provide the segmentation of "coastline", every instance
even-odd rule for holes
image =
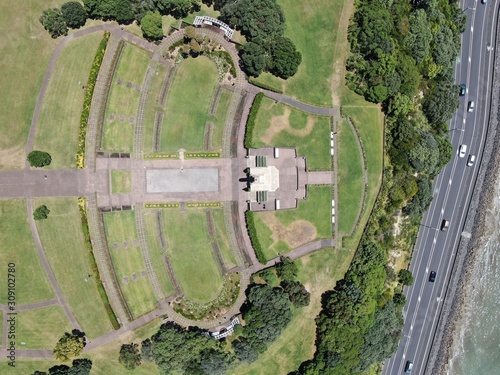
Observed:
[[[470,239],[462,235],[456,256],[448,288],[444,297],[443,305],[426,368],[424,374],[448,375],[452,348],[464,317],[466,305],[470,300],[472,289],[471,280],[478,261],[478,251],[485,232],[484,222],[487,214],[487,208],[491,206],[494,197],[496,185],[500,182],[500,132],[498,128],[500,121],[500,34],[497,22],[493,82],[491,92],[491,106],[486,141],[478,174],[463,230],[470,233]]]

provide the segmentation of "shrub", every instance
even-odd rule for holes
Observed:
[[[262,247],[258,238],[256,228],[255,229],[254,216],[255,215],[252,211],[248,210],[245,212],[245,216],[248,233],[253,247],[257,258],[261,264],[266,264],[266,259]]]
[[[90,108],[95,85],[100,68],[105,52],[110,34],[109,32],[105,32],[99,46],[92,66],[87,84],[83,105],[83,107],[80,121],[77,154],[77,168],[82,169],[84,165],[85,142],[88,120],[90,112]]]
[[[28,154],[27,159],[31,166],[34,167],[43,167],[51,164],[51,156],[49,153],[42,151],[38,151],[34,150]]]
[[[259,92],[256,96],[252,105],[250,113],[248,117],[245,136],[245,148],[250,149],[248,148],[253,148],[253,131],[255,126],[255,122],[264,94]]]
[[[44,205],[40,205],[42,206],[37,207],[34,212],[33,215],[35,220],[40,220],[47,219],[48,215],[50,212],[50,210]]]

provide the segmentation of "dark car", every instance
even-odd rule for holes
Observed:
[[[413,367],[413,363],[411,361],[407,361],[405,367],[404,371],[406,372],[404,373],[411,373]]]
[[[466,92],[466,84],[461,84],[460,87],[459,95],[461,96],[465,96]]]
[[[435,271],[431,271],[430,273],[429,280],[430,282],[434,282],[436,278],[436,273]]]

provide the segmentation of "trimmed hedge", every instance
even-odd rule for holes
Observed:
[[[246,128],[245,139],[245,148],[249,149],[253,147],[253,129],[254,131],[256,117],[260,107],[264,94],[261,92],[256,95],[256,96],[252,105],[250,113],[248,117]]]
[[[87,127],[91,103],[96,81],[98,76],[107,45],[110,35],[110,33],[106,31],[97,50],[87,83],[85,94],[80,122],[79,131],[78,145],[76,157],[76,164],[78,169],[82,169],[84,166],[85,144]]]
[[[90,236],[86,212],[85,209],[85,198],[78,198],[78,203],[80,212],[82,228],[82,232],[84,236],[85,246],[89,253],[89,258],[99,294],[106,311],[109,319],[114,329],[116,330],[120,328],[120,324],[119,324],[115,314],[109,302],[109,300],[105,291],[100,277],[99,272],[93,252]]]
[[[254,78],[251,77],[249,80],[249,83],[253,85],[261,88],[264,89],[281,94],[283,94],[283,90],[279,89],[276,88],[272,86],[258,81]]]
[[[256,256],[260,263],[265,265],[267,262],[261,245],[258,239],[257,232],[255,227],[254,216],[254,212],[247,210],[245,213],[245,217],[247,229],[251,242],[255,252]]]

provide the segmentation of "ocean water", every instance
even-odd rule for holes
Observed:
[[[467,301],[459,327],[455,333],[448,375],[500,375],[500,181],[497,181],[496,186],[495,197],[487,211],[485,223],[485,233],[477,250],[478,254],[470,287],[472,288],[471,298]]]

